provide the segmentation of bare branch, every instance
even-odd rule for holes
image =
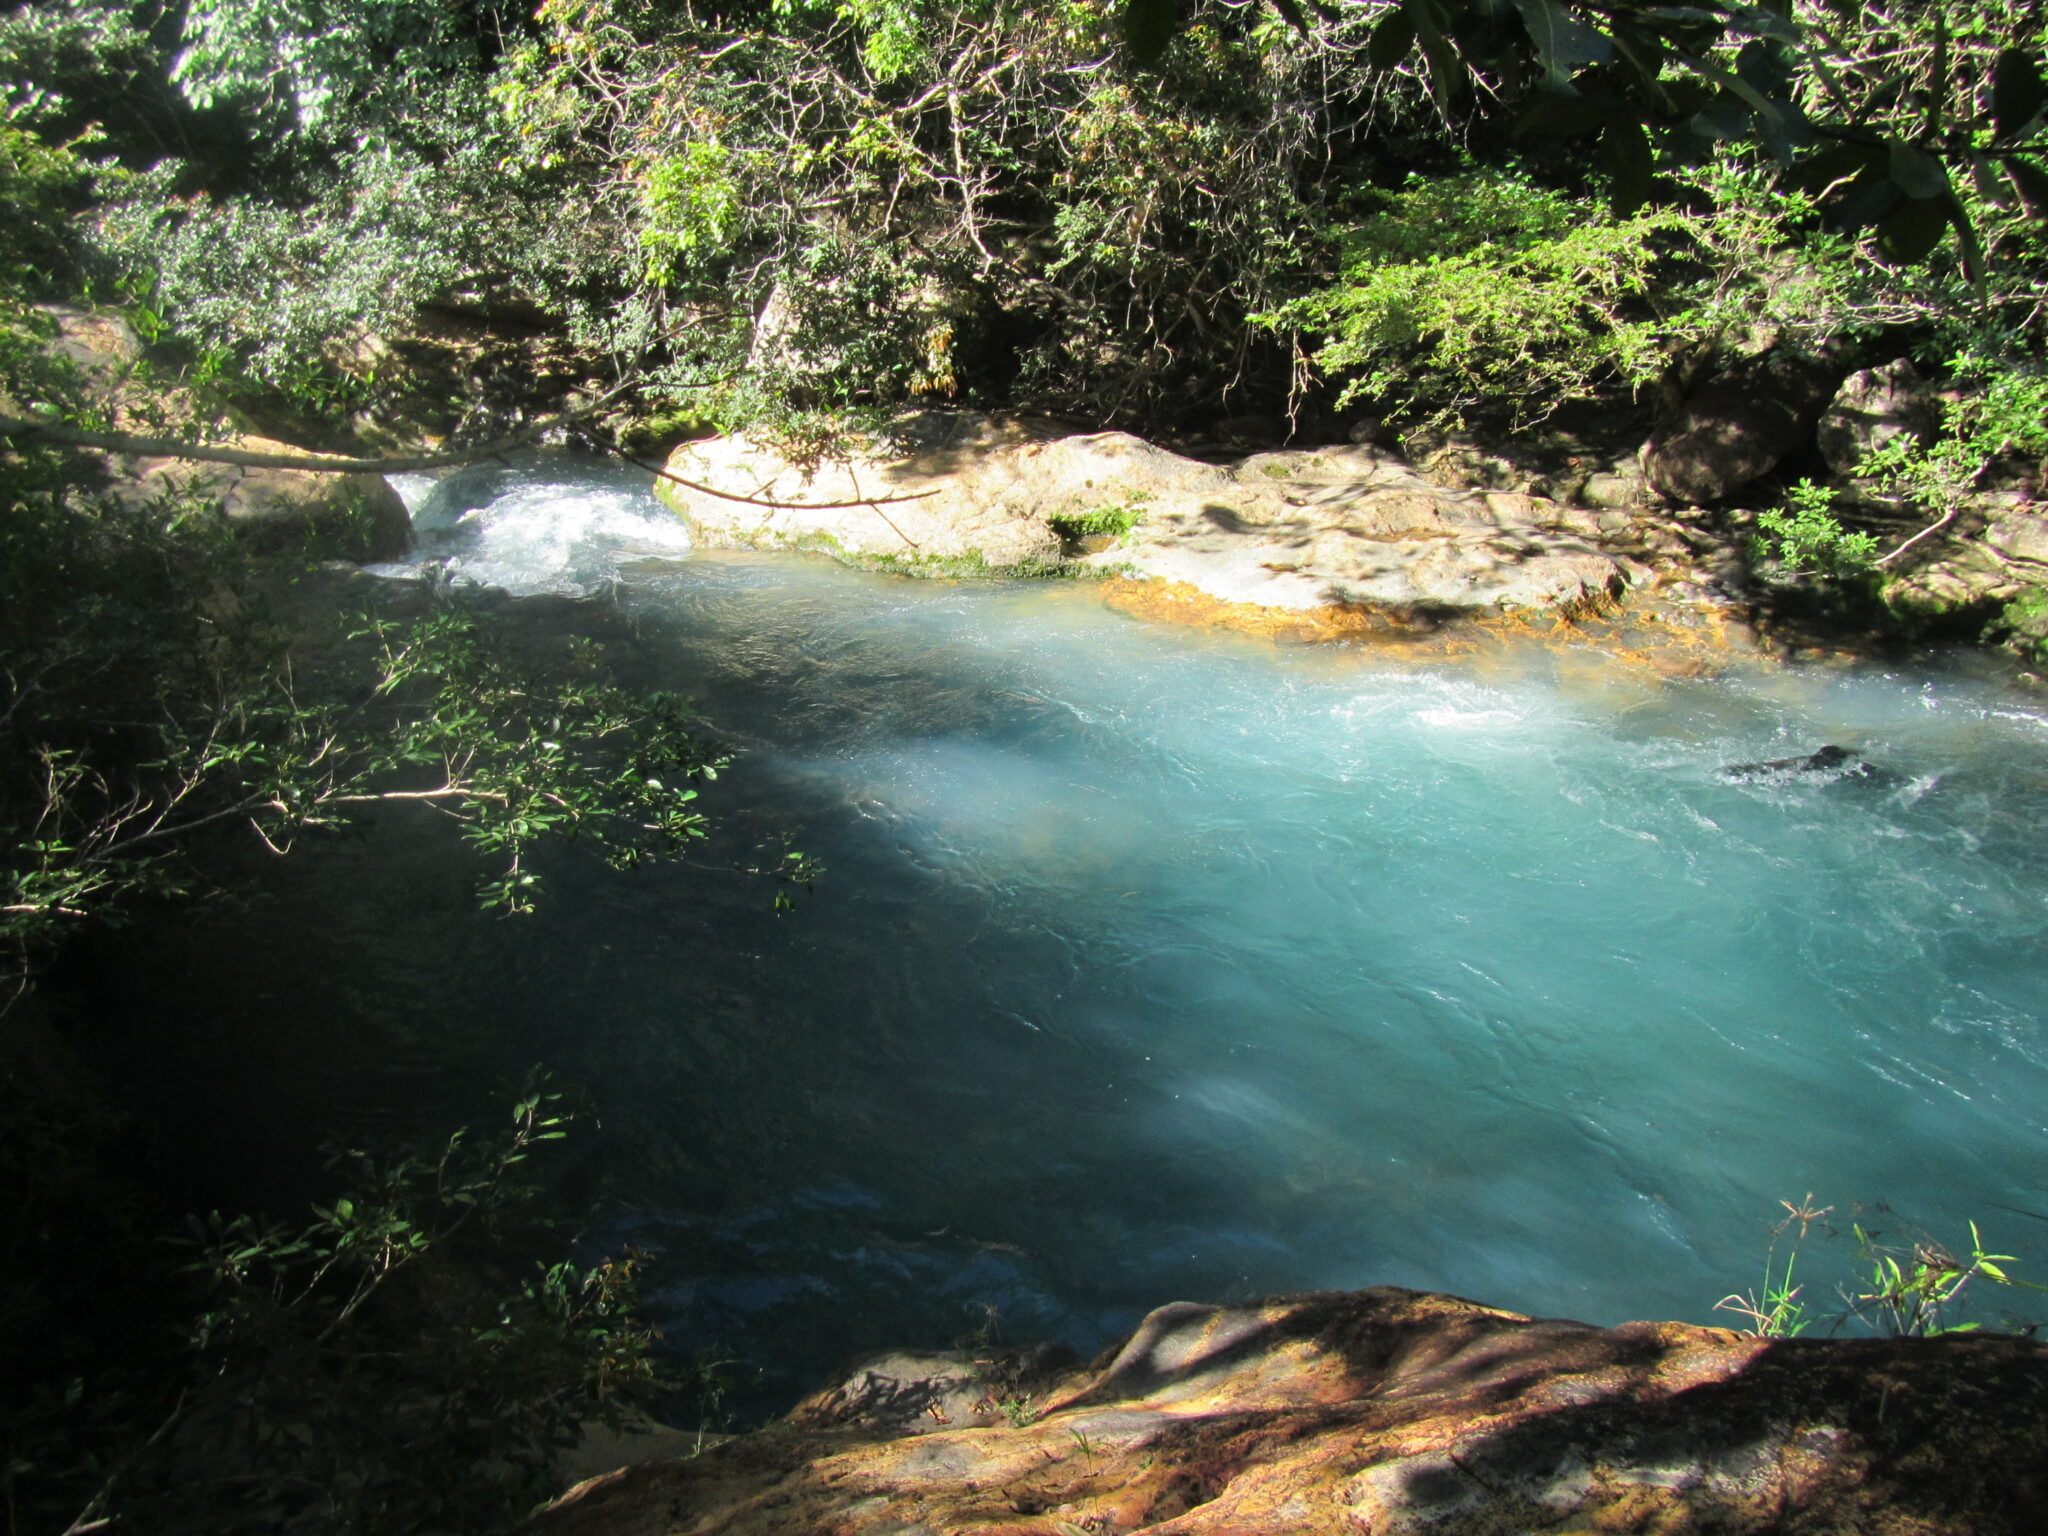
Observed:
[[[398,473],[453,466],[490,458],[524,445],[553,428],[594,414],[633,386],[621,384],[590,404],[536,421],[508,436],[475,448],[422,455],[368,458],[329,455],[267,453],[186,441],[129,434],[88,432],[59,423],[0,416],[0,436],[33,438],[116,453],[148,457],[164,457],[245,467],[335,473]]]
[[[939,494],[938,490],[879,497],[863,497],[840,501],[798,502],[750,496],[721,490],[683,477],[612,447],[610,451],[626,462],[644,471],[697,492],[719,499],[780,510],[818,510],[869,507],[918,501]]]
[[[1907,539],[1888,553],[1876,559],[1873,563],[1876,567],[1884,567],[1897,559],[1918,544],[1954,521],[1960,510],[1959,505],[1951,505],[1938,519]]]

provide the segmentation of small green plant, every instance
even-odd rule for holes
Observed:
[[[1813,1208],[1811,1192],[1802,1202],[1781,1201],[1789,1216],[1773,1228],[1771,1245],[1767,1252],[1761,1286],[1758,1290],[1728,1295],[1715,1304],[1716,1310],[1732,1312],[1749,1320],[1748,1332],[1759,1338],[1796,1338],[1809,1324],[1805,1303],[1801,1300],[1803,1286],[1793,1283],[1799,1250],[1812,1226],[1821,1222],[1834,1208]],[[1797,1230],[1782,1268],[1778,1269],[1777,1254],[1781,1240],[1796,1224]]]
[[[1826,1219],[1835,1207],[1814,1207],[1811,1193],[1800,1202],[1780,1201],[1787,1214],[1772,1230],[1760,1288],[1728,1295],[1716,1303],[1716,1310],[1733,1312],[1748,1322],[1745,1331],[1758,1338],[1793,1338],[1824,1320],[1830,1333],[1852,1320],[1872,1333],[1893,1337],[1922,1337],[1973,1330],[1978,1324],[1952,1322],[1972,1281],[1980,1277],[1997,1285],[2047,1289],[2009,1276],[2003,1266],[2013,1262],[2013,1255],[1986,1252],[1976,1224],[1971,1222],[1968,1255],[1958,1254],[1931,1238],[1916,1234],[1902,1245],[1885,1244],[1858,1222],[1850,1225],[1857,1247],[1853,1279],[1837,1288],[1844,1309],[1817,1317],[1804,1297],[1805,1285],[1795,1279],[1802,1248],[1815,1226],[1833,1236]]]
[[[779,885],[773,897],[773,909],[777,915],[785,915],[795,909],[794,888],[800,887],[805,894],[813,894],[815,882],[824,874],[824,864],[814,856],[798,850],[786,850],[774,872]]]
[[[1012,1394],[1002,1398],[997,1405],[1011,1428],[1027,1427],[1036,1420],[1037,1414],[1029,1394]]]
[[[1120,544],[1145,520],[1143,504],[1148,498],[1145,492],[1132,492],[1119,501],[1110,502],[1083,513],[1062,513],[1049,516],[1048,523],[1067,545],[1076,546],[1089,539],[1108,539]]]
[[[1866,532],[1844,530],[1834,512],[1835,491],[1804,480],[1788,492],[1788,508],[1767,510],[1758,515],[1755,553],[1761,558],[1776,560],[1787,572],[1812,571],[1839,582],[1867,578],[1875,569],[1876,537]]]
[[[1980,1276],[2000,1286],[2016,1284],[2000,1266],[2013,1261],[2012,1255],[1986,1253],[1975,1221],[1970,1223],[1971,1243],[1967,1259],[1932,1240],[1916,1241],[1903,1250],[1882,1245],[1859,1225],[1852,1227],[1858,1244],[1858,1261],[1867,1271],[1867,1289],[1845,1296],[1853,1313],[1867,1324],[1893,1337],[1921,1337],[1976,1330],[1977,1322],[1950,1323],[1945,1319],[1959,1306],[1970,1282]]]

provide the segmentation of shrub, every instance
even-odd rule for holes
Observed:
[[[1552,192],[1511,176],[1470,171],[1447,177],[1411,177],[1404,189],[1378,197],[1375,212],[1343,234],[1343,273],[1337,284],[1258,317],[1268,327],[1306,330],[1328,338],[1313,354],[1319,368],[1348,378],[1338,404],[1369,395],[1393,412],[1418,413],[1440,423],[1481,405],[1504,408],[1524,424],[1608,382],[1638,389],[1658,376],[1665,363],[1665,329],[1643,304],[1662,246],[1692,227],[1685,215],[1663,212],[1618,216],[1597,199]]]
[[[1839,582],[1870,577],[1875,570],[1876,538],[1867,532],[1843,530],[1833,510],[1836,492],[1803,480],[1788,493],[1789,507],[1759,512],[1757,553],[1775,561],[1787,572],[1811,571]]]
[[[1049,525],[1070,546],[1088,538],[1107,538],[1120,542],[1144,521],[1144,493],[1139,492],[1119,502],[1106,504],[1083,513],[1055,514],[1048,518]]]

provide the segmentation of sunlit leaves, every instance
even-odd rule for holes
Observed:
[[[1384,408],[1414,410],[1428,406],[1444,417],[1482,401],[1530,420],[1608,380],[1640,385],[1661,367],[1660,328],[1629,313],[1627,301],[1648,288],[1659,238],[1685,233],[1689,221],[1672,213],[1621,218],[1596,205],[1507,179],[1474,174],[1453,178],[1416,179],[1353,232],[1344,277],[1329,289],[1264,318],[1268,324],[1295,326],[1326,338],[1314,357],[1319,367],[1349,379],[1343,398],[1368,395]]]
[[[646,280],[657,287],[673,280],[681,263],[723,256],[742,219],[742,191],[733,173],[734,156],[727,147],[714,141],[694,140],[658,159],[642,173],[640,185],[644,216],[638,239],[647,259]]]
[[[172,75],[194,106],[239,102],[280,113],[292,127],[318,131],[350,100],[411,71],[444,69],[476,59],[475,36],[463,27],[461,13],[439,0],[383,0],[376,4],[352,4],[342,0],[192,0],[185,10],[181,46]]]

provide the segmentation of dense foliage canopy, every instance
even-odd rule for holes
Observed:
[[[649,372],[689,416],[725,422],[932,398],[972,400],[1165,429],[1250,410],[1325,421],[1362,391],[1384,407],[1481,412],[1471,393],[1643,391],[1676,368],[1695,375],[1747,325],[1788,326],[1795,341],[1894,333],[1939,367],[1959,350],[2025,357],[2048,176],[2040,164],[2039,20],[2015,3],[1664,7],[1466,0],[1293,5],[930,4],[923,0],[777,0],[769,5],[553,0],[539,6],[196,1],[180,14],[74,2],[22,11],[7,30],[19,126],[104,122],[103,210],[92,238],[104,281],[142,294],[195,352],[328,402],[371,367],[364,345],[430,302],[517,303],[569,327],[597,370]],[[114,109],[143,82],[178,96],[177,156]],[[1456,219],[1416,200],[1431,185],[1463,187]],[[1462,307],[1499,274],[1488,317]]]

